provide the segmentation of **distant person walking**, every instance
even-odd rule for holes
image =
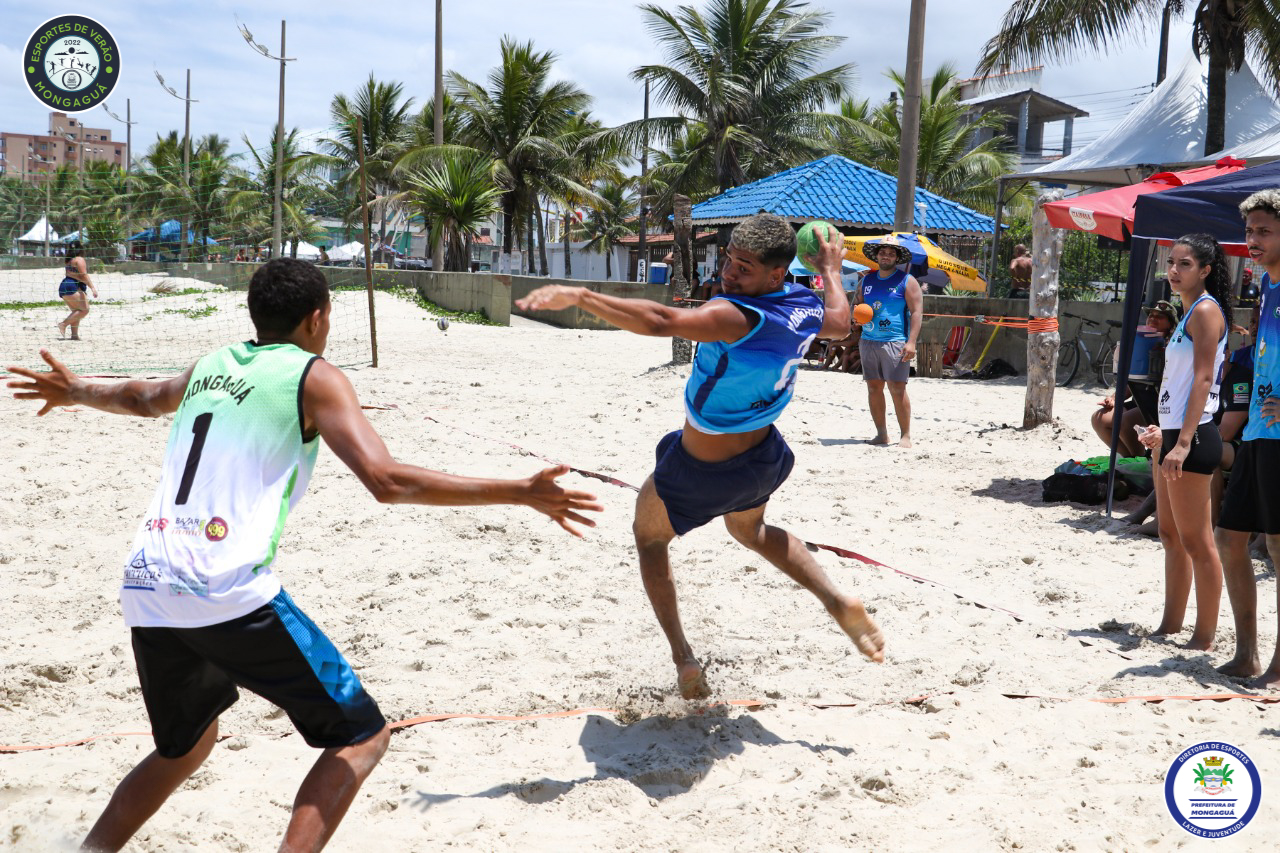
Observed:
[[[888,237],[876,243],[868,243],[863,253],[877,262],[878,269],[864,277],[859,288],[855,290],[855,301],[869,304],[874,311],[872,321],[864,325],[859,345],[859,354],[868,391],[868,403],[877,430],[871,444],[886,445],[890,443],[886,419],[885,389],[887,385],[900,431],[899,447],[911,448],[910,428],[911,410],[907,390],[910,368],[922,322],[923,293],[917,279],[897,267],[910,261],[910,250]]]
[[[1017,244],[1014,248],[1014,254],[1009,266],[1011,278],[1010,298],[1029,298],[1032,272],[1032,261],[1028,254],[1026,247],[1022,244]]]
[[[60,340],[66,336],[66,330],[70,328],[70,340],[80,340],[78,332],[81,321],[88,316],[90,310],[86,290],[91,290],[94,298],[98,298],[98,292],[88,273],[80,242],[74,241],[67,247],[67,258],[64,264],[64,277],[59,286],[59,295],[71,310],[65,319],[57,324]]]

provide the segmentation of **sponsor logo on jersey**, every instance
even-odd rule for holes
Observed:
[[[140,549],[132,556],[124,569],[123,578],[123,589],[153,591],[160,579],[160,571],[146,558],[145,549]]]
[[[208,521],[204,529],[204,534],[209,541],[218,542],[224,540],[227,536],[229,532],[229,528],[227,522],[220,517],[215,516]]]
[[[144,523],[144,529],[147,531],[164,531],[170,520],[163,518],[158,519],[147,519]]]

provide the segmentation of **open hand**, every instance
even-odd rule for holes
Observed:
[[[547,515],[569,533],[581,538],[582,532],[570,525],[569,520],[588,527],[596,527],[596,522],[579,514],[586,511],[598,512],[604,509],[593,494],[582,491],[565,489],[555,482],[557,478],[569,472],[569,465],[559,465],[543,470],[528,480],[527,504],[536,510]]]
[[[843,237],[839,231],[833,227],[829,229],[815,228],[813,232],[819,249],[815,255],[803,258],[814,270],[838,284],[841,280],[840,272],[844,249]]]
[[[44,405],[36,414],[42,416],[54,408],[73,404],[72,394],[75,386],[82,381],[79,376],[72,372],[45,349],[41,349],[40,354],[46,363],[51,367],[51,371],[42,373],[15,366],[7,366],[7,371],[30,381],[9,381],[6,386],[16,389],[15,398],[21,400],[44,400]]]
[[[577,303],[578,295],[582,288],[562,285],[547,285],[536,289],[523,298],[516,301],[516,305],[522,310],[558,310],[571,307]]]
[[[1260,408],[1260,414],[1264,425],[1269,427],[1275,425],[1280,419],[1280,397],[1272,396],[1268,396],[1263,402]]]

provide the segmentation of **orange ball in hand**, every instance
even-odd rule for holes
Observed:
[[[874,315],[874,311],[871,306],[865,303],[859,303],[853,307],[853,320],[860,325],[864,325],[872,321]]]

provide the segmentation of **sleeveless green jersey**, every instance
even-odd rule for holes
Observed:
[[[271,601],[282,587],[270,568],[288,512],[301,498],[314,468],[319,442],[303,440],[302,384],[316,356],[290,344],[257,345],[247,342],[231,345],[203,357],[197,363],[173,421],[158,489],[140,526],[124,571],[121,601],[128,626],[201,627],[240,617]]]

